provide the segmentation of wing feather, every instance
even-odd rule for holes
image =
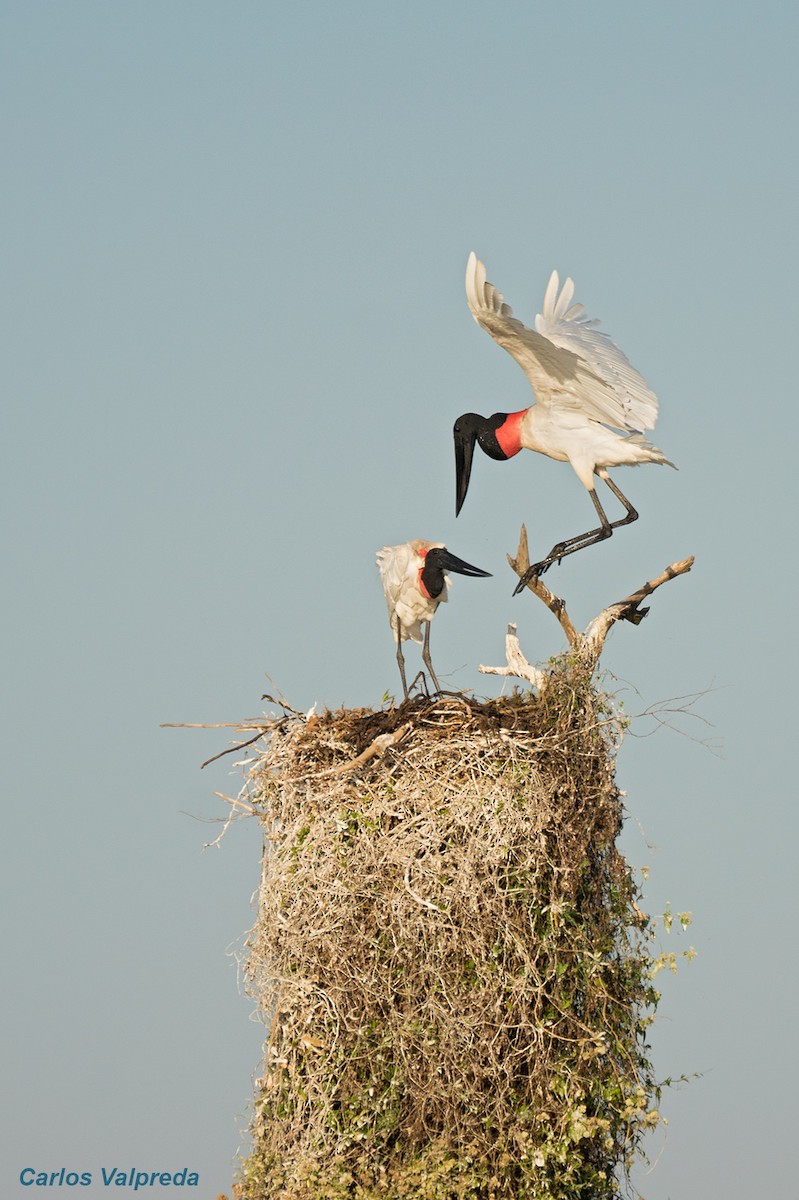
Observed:
[[[411,548],[408,544],[402,544],[398,546],[386,546],[377,552],[377,562],[390,618],[393,617],[395,608],[400,596],[403,584],[407,578],[410,564],[413,556]]]
[[[561,288],[557,271],[552,272],[544,295],[543,312],[536,317],[534,331],[515,318],[500,292],[487,281],[485,267],[473,252],[469,257],[466,274],[467,301],[475,319],[521,366],[534,390],[538,404],[563,406],[581,410],[589,417],[628,431],[638,431],[655,427],[658,410],[658,400],[644,379],[610,338],[595,328],[599,321],[585,317],[583,304],[573,303],[574,283],[568,277]]]
[[[376,557],[386,602],[390,625],[396,636],[397,622],[401,623],[403,640],[407,639],[422,642],[422,634],[420,621],[429,619],[430,601],[425,602],[415,585],[417,557],[411,542],[394,546],[387,546],[378,551]],[[441,599],[447,599],[444,594]]]

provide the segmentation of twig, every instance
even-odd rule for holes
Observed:
[[[267,673],[266,677],[277,692],[279,698],[275,698],[269,694],[265,694],[260,698],[268,700],[272,703],[277,704],[286,711],[290,712],[299,717],[303,717],[305,715],[288,703],[282,695],[280,688],[276,685],[274,680]]]
[[[410,861],[406,866],[404,874],[404,882],[406,891],[411,897],[415,901],[420,905],[433,912],[439,913],[442,911],[440,907],[434,903],[425,899],[412,889],[410,883]]]
[[[253,806],[246,804],[223,793],[214,791],[214,795],[222,799],[229,804],[231,808],[226,818],[222,829],[218,836],[212,841],[203,845],[203,851],[209,848],[218,847],[221,843],[228,829],[236,817],[235,809],[240,809],[249,816],[261,816],[260,811]]]
[[[251,805],[246,804],[239,800],[220,792],[216,791],[213,794],[231,805],[243,810],[249,815],[258,816],[262,815],[258,809]]]
[[[200,770],[223,757],[243,749],[253,744],[266,734],[282,727],[290,718],[285,715],[279,718],[269,719],[259,719],[256,725],[255,718],[242,722],[196,723],[161,723],[160,728],[197,728],[206,729],[231,728],[243,733],[255,730],[254,735],[250,738],[226,749],[205,760],[201,765]]]
[[[201,769],[227,755],[243,749],[253,744],[270,731],[268,727],[261,727],[253,737],[226,749],[214,755],[202,763],[200,769]]]
[[[256,728],[256,720],[258,728],[267,728],[272,725],[281,723],[287,718],[280,718],[276,721],[270,722],[255,718],[251,718],[244,721],[209,723],[160,723],[159,728],[200,728],[204,729],[231,728],[244,732]]]

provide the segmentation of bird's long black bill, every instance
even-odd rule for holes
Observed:
[[[454,432],[456,469],[456,518],[459,513],[465,500],[469,485],[476,433],[470,430],[468,431],[458,431]]]
[[[466,576],[477,577],[491,577],[491,573],[483,570],[472,565],[452,554],[445,548],[440,548],[437,553],[438,564],[445,570],[449,570]],[[430,550],[428,557],[435,552]]]

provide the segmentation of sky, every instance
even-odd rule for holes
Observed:
[[[234,754],[201,771],[201,762],[232,744],[230,730],[162,729],[162,722],[231,722],[278,711],[261,694],[279,690],[295,708],[380,705],[400,684],[373,555],[379,547],[425,536],[494,574],[488,581],[458,578],[432,630],[433,661],[445,685],[494,697],[504,684],[476,667],[503,663],[506,625],[515,621],[526,657],[540,663],[565,648],[560,626],[532,595],[511,598],[515,578],[504,561],[526,522],[533,555],[594,522],[590,501],[569,467],[526,452],[504,466],[480,456],[457,522],[451,424],[461,412],[517,411],[532,401],[523,373],[470,318],[462,280],[471,249],[522,319],[533,322],[552,268],[575,279],[576,295],[645,376],[662,405],[653,439],[679,467],[616,472],[641,519],[548,575],[578,626],[675,560],[696,554],[694,570],[658,591],[641,626],[617,625],[603,650],[601,683],[634,719],[617,761],[627,817],[621,845],[643,882],[647,911],[690,910],[694,924],[663,939],[664,950],[699,952],[664,984],[651,1046],[659,1075],[691,1078],[663,1096],[667,1121],[632,1180],[647,1200],[786,1195],[794,1179],[796,931],[795,645],[790,604],[799,580],[794,552],[797,286],[797,9],[785,3],[553,4],[247,2],[6,2],[0,5],[2,194],[4,616],[3,1061],[0,1191],[9,1200],[31,1195],[20,1170],[196,1170],[205,1197],[229,1189],[246,1130],[263,1035],[236,964],[253,921],[262,842],[255,820],[236,822],[212,849],[244,770]]]

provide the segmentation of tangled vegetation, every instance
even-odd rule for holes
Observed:
[[[618,1196],[646,1131],[659,1123],[658,1092],[646,1038],[658,1001],[652,925],[637,906],[638,888],[616,845],[623,805],[613,777],[619,727],[609,703],[581,672],[555,671],[545,691],[478,703],[461,697],[415,700],[383,711],[345,710],[302,719],[288,718],[274,729],[249,782],[249,801],[260,813],[267,839],[258,920],[249,942],[248,981],[270,1029],[251,1129],[253,1144],[233,1191],[240,1200],[471,1200],[609,1198]]]

